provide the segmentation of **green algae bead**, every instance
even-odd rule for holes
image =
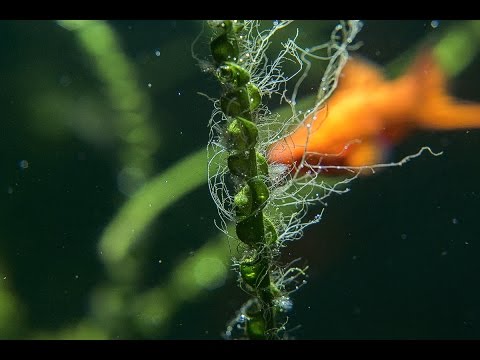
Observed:
[[[265,157],[261,154],[258,152],[256,152],[257,170],[259,175],[263,176],[268,177],[268,164]]]
[[[231,173],[232,174],[241,178],[246,179],[250,178],[253,174],[252,175],[251,162],[249,156],[241,153],[235,154],[229,156],[227,160],[228,167]]]
[[[249,180],[248,184],[251,188],[254,210],[261,210],[266,204],[269,197],[269,192],[268,188],[262,180],[262,179],[256,177]]]
[[[251,212],[252,207],[252,203],[250,187],[249,186],[245,186],[235,195],[234,200],[234,202],[236,209],[237,216],[246,216],[250,214]]]
[[[246,85],[249,97],[249,107],[252,112],[254,110],[260,105],[261,101],[261,95],[259,90],[257,86],[250,82]]]
[[[250,75],[245,69],[238,65],[232,62],[224,62],[217,68],[216,73],[217,76],[220,81],[225,84],[230,84],[236,87],[241,87],[247,84],[250,80]]]
[[[219,64],[223,62],[230,61],[237,61],[239,54],[239,50],[237,41],[234,37],[230,36],[225,32],[213,40],[210,45],[213,58]]]
[[[259,315],[249,318],[246,325],[246,332],[249,338],[249,339],[256,340],[260,340],[265,339],[266,335],[265,336],[266,330],[266,323],[264,319],[262,317],[260,313]]]
[[[263,259],[249,259],[240,264],[240,273],[243,280],[249,285],[255,288],[267,288],[270,284],[270,280],[268,274],[268,264],[266,259],[262,258]]]
[[[263,214],[260,212],[253,215],[249,216],[236,224],[236,233],[240,241],[241,241],[249,245],[254,245],[264,242],[264,235]]]
[[[252,122],[246,119],[239,117],[237,117],[228,125],[227,130],[227,141],[228,145],[231,150],[240,151],[244,151],[253,148],[257,142],[258,132],[257,126]]]
[[[242,87],[230,91],[221,97],[220,102],[220,106],[223,112],[228,116],[234,117],[243,115],[249,117],[250,107],[249,93],[246,87]]]

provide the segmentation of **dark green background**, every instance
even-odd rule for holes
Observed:
[[[301,326],[290,334],[299,339],[432,338],[480,338],[480,332],[480,237],[478,210],[480,203],[480,130],[442,133],[418,133],[395,149],[391,157],[397,160],[427,144],[435,151],[445,151],[442,157],[423,156],[400,168],[392,168],[354,182],[350,194],[330,197],[323,222],[307,230],[304,238],[285,249],[285,259],[300,257],[310,266],[308,284],[293,295],[294,308],[289,327]],[[97,255],[96,245],[103,229],[126,198],[117,188],[118,163],[112,143],[92,144],[62,120],[54,108],[45,110],[41,95],[60,92],[74,103],[90,97],[108,108],[103,86],[92,69],[91,60],[82,51],[72,34],[52,21],[4,21],[0,22],[0,273],[22,304],[23,314],[12,327],[17,329],[0,338],[30,338],[43,331],[54,331],[73,324],[89,313],[89,293],[105,276]],[[120,39],[122,48],[136,67],[140,84],[150,97],[155,128],[160,138],[160,148],[155,154],[155,173],[159,173],[186,155],[206,146],[211,105],[198,91],[217,96],[219,89],[215,79],[201,72],[190,52],[190,45],[201,29],[201,21],[109,21]],[[156,221],[150,234],[162,238],[161,244],[153,244],[149,252],[152,258],[140,288],[159,283],[184,258],[218,232],[213,223],[217,215],[205,185],[174,205]],[[231,273],[227,284],[183,306],[171,321],[166,338],[219,339],[226,323],[246,298],[236,285]],[[456,24],[452,21],[441,21],[438,29],[432,29],[429,21],[367,21],[358,37],[365,45],[357,52],[380,64],[387,64],[422,39]],[[452,93],[465,99],[480,101],[480,58],[476,60],[450,84]],[[300,23],[296,25],[304,32],[300,40],[316,43],[316,23]],[[20,166],[21,160],[28,160],[28,169]],[[160,267],[156,259],[163,259]]]

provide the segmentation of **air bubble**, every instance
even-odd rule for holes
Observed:
[[[285,296],[281,296],[280,298],[275,301],[277,306],[279,307],[280,311],[285,312],[289,312],[293,307],[293,303],[291,299]]]

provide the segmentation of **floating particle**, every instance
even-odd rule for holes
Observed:
[[[19,161],[19,166],[21,169],[25,169],[28,168],[29,164],[27,160],[23,160]]]

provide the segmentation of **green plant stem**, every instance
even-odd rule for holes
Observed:
[[[105,229],[102,235],[98,246],[100,257],[110,270],[117,270],[135,244],[141,240],[143,234],[154,219],[164,210],[187,194],[206,182],[206,151],[203,149],[186,157],[164,172],[154,178],[139,190],[125,203]]]

